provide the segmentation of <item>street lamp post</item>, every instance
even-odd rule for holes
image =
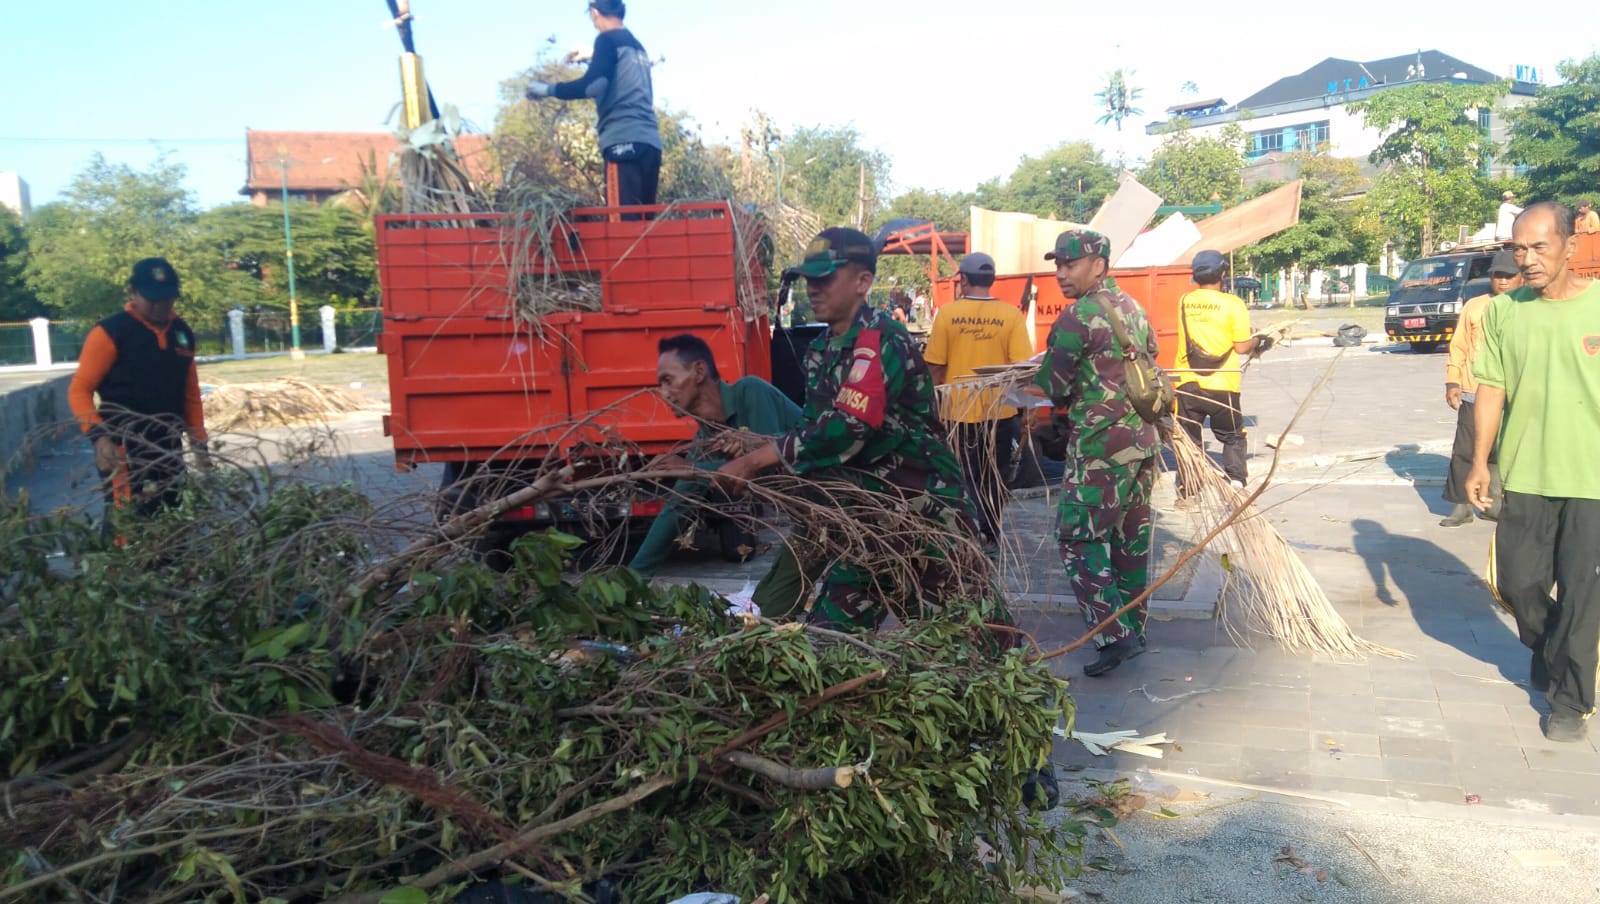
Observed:
[[[301,347],[299,312],[297,300],[291,226],[288,204],[289,200],[287,182],[288,161],[286,157],[280,157],[280,169],[282,180],[282,190],[281,201],[283,209],[289,296],[289,311],[291,331],[291,360],[303,360],[304,352]]]

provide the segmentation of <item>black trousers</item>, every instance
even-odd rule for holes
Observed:
[[[1465,493],[1465,481],[1470,472],[1476,433],[1474,417],[1474,402],[1463,400],[1458,410],[1458,415],[1447,479],[1443,494],[1445,500],[1455,504],[1471,504]],[[1491,497],[1497,500],[1501,499],[1500,480],[1494,450],[1491,450],[1489,461],[1491,466]],[[1498,505],[1490,510],[1489,517],[1496,517]]]
[[[662,156],[660,149],[647,145],[634,143],[614,146],[604,150],[603,157],[615,174],[618,204],[627,206],[638,205],[652,205],[657,203],[659,176]]]
[[[1247,463],[1248,446],[1243,426],[1240,393],[1205,389],[1193,382],[1179,386],[1177,393],[1179,422],[1192,441],[1199,447],[1202,441],[1202,425],[1209,418],[1212,434],[1223,447],[1223,469],[1230,480],[1244,483],[1247,477]]]
[[[126,463],[114,473],[100,472],[105,506],[101,530],[110,537],[113,510],[123,510],[141,518],[149,518],[162,511],[176,506],[180,499],[179,484],[186,471],[180,434],[175,431],[147,430],[142,433],[131,432],[113,435],[124,455]]]
[[[1497,589],[1514,614],[1521,642],[1543,658],[1552,682],[1548,695],[1553,708],[1588,713],[1594,711],[1597,678],[1600,674],[1600,575],[1595,564],[1600,550],[1600,500],[1562,498],[1507,492],[1496,536]],[[1558,589],[1554,602],[1550,598],[1552,584]]]
[[[1020,437],[1020,415],[1000,420],[955,424],[964,481],[975,502],[981,529],[990,540],[998,540],[999,518],[1009,494],[1006,485],[1006,477],[1010,472],[1013,446]]]

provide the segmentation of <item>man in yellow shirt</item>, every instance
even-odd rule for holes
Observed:
[[[934,322],[924,356],[936,384],[956,383],[974,374],[977,367],[1026,361],[1034,352],[1021,308],[992,297],[990,290],[997,274],[993,258],[977,251],[963,257],[958,267],[956,299],[942,308]],[[953,423],[965,481],[976,500],[982,527],[990,542],[999,541],[998,522],[1006,492],[1003,475],[1009,472],[1013,445],[1019,437],[1020,426],[1017,408],[999,405],[999,390],[950,390],[942,416],[947,424]]]
[[[1179,337],[1174,376],[1178,383],[1178,421],[1197,446],[1202,443],[1201,427],[1209,418],[1212,434],[1223,447],[1223,469],[1234,486],[1243,487],[1247,478],[1247,444],[1240,401],[1242,381],[1241,356],[1271,347],[1271,338],[1253,334],[1247,308],[1241,299],[1219,288],[1230,267],[1225,256],[1215,250],[1201,250],[1191,261],[1192,279],[1198,287],[1180,299]],[[1186,507],[1193,504],[1179,481],[1179,502]]]
[[[1441,526],[1453,529],[1473,521],[1473,509],[1463,486],[1471,467],[1475,437],[1474,402],[1478,383],[1472,372],[1472,365],[1483,345],[1483,320],[1492,298],[1504,294],[1522,285],[1521,275],[1512,251],[1502,250],[1494,255],[1489,269],[1490,293],[1470,299],[1461,309],[1458,325],[1450,343],[1446,373],[1446,401],[1457,413],[1457,424],[1444,498],[1455,505],[1452,514],[1439,522]]]
[[[1588,200],[1578,202],[1578,209],[1575,221],[1575,232],[1579,234],[1585,234],[1600,233],[1600,215],[1593,210]]]

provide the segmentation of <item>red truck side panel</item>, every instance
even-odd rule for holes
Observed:
[[[651,390],[656,384],[657,342],[684,331],[707,340],[727,381],[751,374],[771,379],[768,320],[746,321],[738,306],[742,285],[746,294],[764,291],[764,275],[749,257],[755,236],[742,232],[755,227],[724,203],[658,206],[656,220],[620,220],[621,210],[573,210],[569,224],[553,236],[549,259],[520,268],[537,279],[598,284],[600,312],[574,311],[540,317],[538,329],[513,319],[507,289],[505,215],[380,217],[378,223],[379,270],[386,323],[381,348],[388,357],[392,413],[385,423],[401,466],[423,461],[478,461],[568,454],[591,442],[656,454],[693,435],[693,423],[674,415]]]

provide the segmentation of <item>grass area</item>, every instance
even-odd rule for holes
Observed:
[[[199,375],[202,383],[237,383],[256,382],[292,377],[323,385],[347,386],[353,382],[362,382],[367,389],[387,386],[386,357],[370,352],[346,353],[309,355],[300,361],[294,361],[287,355],[269,358],[256,358],[199,364]]]

